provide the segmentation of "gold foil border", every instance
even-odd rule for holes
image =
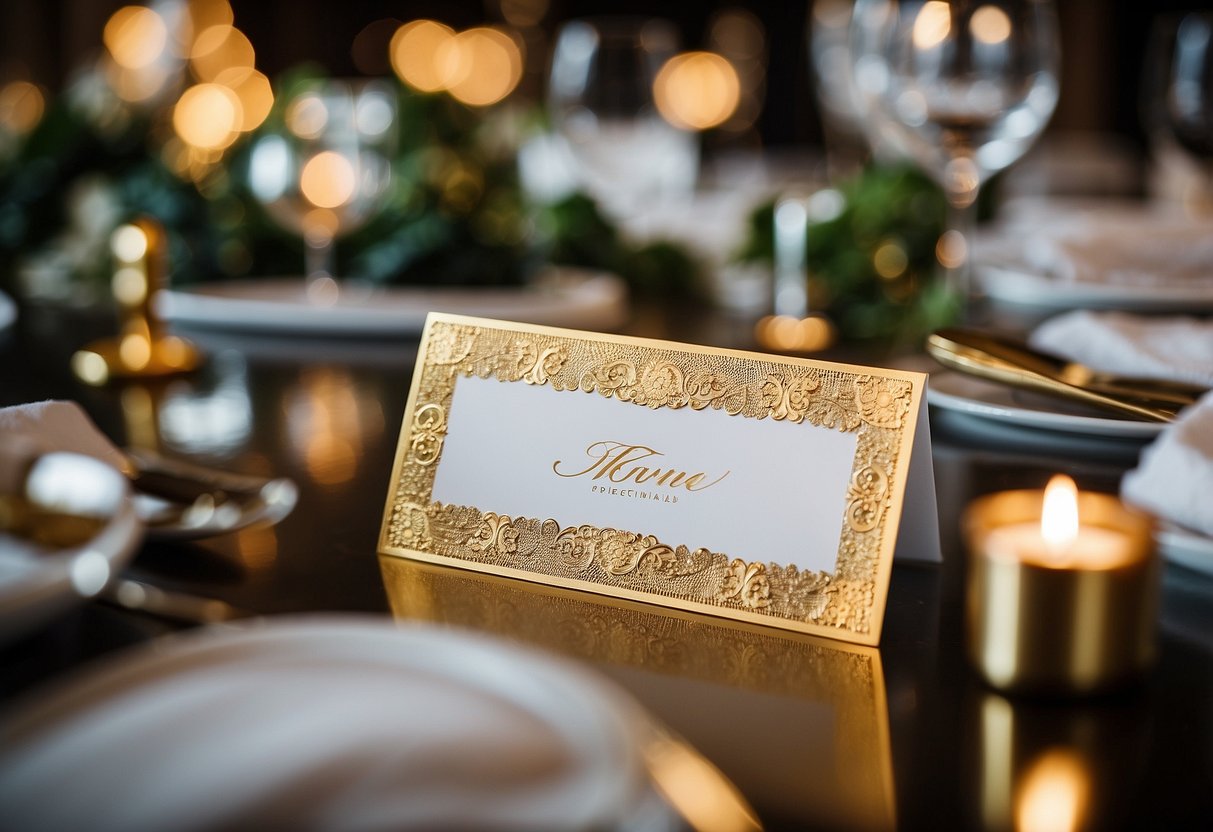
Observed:
[[[585,581],[602,587],[645,593],[860,635],[872,633],[880,558],[907,417],[915,400],[908,380],[826,366],[818,367],[653,346],[620,339],[593,340],[555,333],[506,329],[438,319],[428,325],[406,421],[409,432],[398,457],[394,491],[384,522],[380,549],[395,554],[421,553],[458,561],[489,564],[544,576]],[[460,376],[551,386],[554,390],[596,394],[648,409],[713,408],[738,417],[804,423],[856,434],[857,445],[834,573],[802,571],[794,566],[753,562],[662,541],[641,532],[563,525],[554,519],[516,518],[472,507],[441,505],[430,500],[455,384]]]

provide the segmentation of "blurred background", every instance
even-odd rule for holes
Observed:
[[[627,0],[435,0],[428,2],[390,2],[386,0],[232,0],[235,22],[255,46],[258,69],[272,77],[304,61],[316,61],[337,76],[390,73],[386,48],[394,27],[413,19],[435,19],[459,30],[483,22],[510,23],[525,31],[527,42],[527,78],[519,94],[540,97],[550,43],[561,22],[574,18],[608,14],[659,15],[676,23],[687,48],[710,48],[713,22],[724,12],[742,12],[760,26],[769,56],[766,81],[766,104],[757,115],[752,132],[716,137],[722,141],[761,141],[768,146],[820,144],[822,127],[809,73],[807,30],[812,24],[811,3],[762,0],[739,2],[664,2],[656,9],[652,3]],[[1200,0],[1163,0],[1147,3],[1130,0],[1065,0],[1058,4],[1063,60],[1061,99],[1049,131],[1108,131],[1140,144],[1144,138],[1138,107],[1142,68],[1153,23],[1164,16],[1209,7]],[[61,89],[74,69],[102,47],[101,32],[111,13],[126,4],[119,0],[7,0],[0,8],[1,77],[30,79],[52,90]]]
[[[1070,1],[1054,3],[957,6],[957,15],[989,11],[986,47],[1011,57],[972,94],[997,86],[1024,99],[1003,105],[978,143],[992,143],[970,193],[945,192],[944,158],[926,158],[947,143],[912,126],[891,142],[890,118],[854,84],[849,0],[687,2],[652,4],[558,0],[429,2],[254,0],[11,0],[0,8],[0,285],[18,297],[95,300],[108,278],[104,242],[118,221],[147,212],[167,227],[174,284],[304,274],[312,299],[335,299],[333,277],[369,286],[523,286],[551,264],[617,275],[634,296],[691,297],[749,315],[827,313],[845,339],[913,339],[954,317],[975,249],[974,218],[988,223],[1013,197],[1149,197],[1208,208],[1211,179],[1197,161],[1210,154],[1201,124],[1195,145],[1163,127],[1164,37],[1197,2]],[[779,200],[810,200],[777,221]]]

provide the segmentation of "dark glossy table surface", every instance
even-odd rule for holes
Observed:
[[[699,748],[743,789],[769,828],[1010,828],[1042,793],[1040,760],[1064,758],[1062,796],[1045,802],[1046,816],[1077,828],[1213,828],[1213,579],[1169,565],[1164,572],[1157,665],[1141,684],[1106,698],[1067,702],[1007,699],[983,687],[965,665],[960,597],[964,565],[958,535],[959,514],[974,495],[1014,487],[1039,487],[1053,471],[1067,471],[1086,489],[1112,491],[1141,451],[1139,442],[1083,439],[989,426],[968,417],[932,410],[931,425],[944,557],[943,566],[895,565],[880,649],[864,651],[803,637],[461,572],[377,557],[376,540],[416,348],[415,343],[285,341],[198,333],[211,361],[194,377],[96,390],[75,382],[66,369],[72,351],[113,325],[100,317],[58,310],[26,309],[14,330],[0,336],[0,406],[53,397],[78,400],[118,444],[141,445],[230,470],[291,476],[302,490],[298,508],[282,524],[191,544],[144,544],[129,574],[164,588],[222,600],[258,615],[335,611],[422,618],[484,629],[571,656],[611,676]],[[100,656],[187,626],[93,601],[0,652],[3,702],[10,702]],[[647,307],[634,316],[626,332],[732,347],[749,347],[749,325],[706,312]]]

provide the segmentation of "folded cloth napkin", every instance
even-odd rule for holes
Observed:
[[[123,471],[127,464],[121,452],[97,427],[80,406],[76,402],[51,400],[35,403],[0,408],[0,441],[7,443],[12,437],[23,436],[35,442],[45,451],[64,451],[92,456]]]
[[[1050,206],[1046,204],[1022,210],[1005,222],[1002,235],[1005,241],[996,247],[1020,252],[1026,263],[1057,280],[1133,287],[1190,288],[1195,285],[1213,287],[1213,222],[1192,218],[1182,213],[1133,204],[1102,206]]]
[[[1143,453],[1139,466],[1124,477],[1121,486],[1121,494],[1125,501],[1180,525],[1213,537],[1213,392],[1180,413],[1179,417]]]
[[[1049,319],[1031,334],[1029,342],[1034,347],[1087,365],[1098,371],[1123,375],[1181,381],[1213,387],[1213,321],[1184,317],[1145,317],[1119,312],[1099,312],[1079,310]]]
[[[207,629],[159,641],[91,668],[11,712],[0,730],[0,814],[13,829],[150,831],[229,829],[392,830],[592,830],[676,828],[675,817],[653,789],[643,759],[647,743],[664,736],[635,701],[608,683],[567,662],[484,636],[419,624],[395,625],[386,619],[331,615],[281,619]]]
[[[1203,285],[1213,286],[1213,226],[1206,224],[1158,224],[1148,227],[1106,227],[1078,229],[1055,235],[1044,234],[1032,239],[1026,250],[1029,262],[1061,280],[1124,286],[1175,288]]]

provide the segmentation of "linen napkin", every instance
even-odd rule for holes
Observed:
[[[76,404],[68,402],[44,402],[0,409],[0,495],[22,495],[40,507],[104,521],[89,541],[36,542],[10,528],[0,528],[0,643],[8,642],[52,619],[67,608],[95,594],[129,562],[142,536],[143,526],[136,515],[127,480],[115,469],[124,463],[123,457]]]
[[[675,828],[671,811],[651,787],[642,753],[655,725],[629,696],[570,663],[488,637],[425,625],[395,625],[386,619],[328,615],[264,621],[240,627],[215,627],[153,643],[87,671],[30,701],[1,727],[6,740],[0,751],[0,813],[13,828],[52,830],[122,830],[297,829],[320,830],[594,830]]]
[[[1183,410],[1178,417],[1143,453],[1139,466],[1124,476],[1121,486],[1121,495],[1126,501],[1151,513],[1213,538],[1213,392],[1202,397],[1196,404]]]
[[[1194,285],[1213,286],[1213,225],[1159,223],[1143,229],[1139,226],[1089,228],[1056,235],[1040,235],[1028,249],[1028,261],[1061,280],[1122,286],[1172,288],[1190,287]]]
[[[36,443],[45,451],[64,451],[82,454],[96,458],[120,470],[126,467],[125,458],[115,445],[101,432],[80,406],[75,402],[51,400],[0,408],[0,440],[7,444],[15,437],[22,436]]]
[[[1174,380],[1213,386],[1213,321],[1182,317],[1142,317],[1116,312],[1075,311],[1046,321],[1029,338],[1030,345],[1103,371],[1122,375]],[[1139,466],[1122,478],[1121,493],[1125,501],[1185,527],[1213,537],[1213,392],[1184,410],[1143,453]]]
[[[1071,205],[1029,204],[1018,210],[1004,225],[1005,244],[1019,250],[1027,264],[1057,280],[1143,288],[1171,288],[1213,287],[1213,221],[1192,218],[1181,212],[1128,203],[1121,205],[1114,203],[1091,205]]]
[[[1144,317],[1121,312],[1101,312],[1078,310],[1049,319],[1031,334],[1028,342],[1034,347],[1087,365],[1098,371],[1122,375],[1183,381],[1213,387],[1213,319],[1204,320],[1186,317]]]

